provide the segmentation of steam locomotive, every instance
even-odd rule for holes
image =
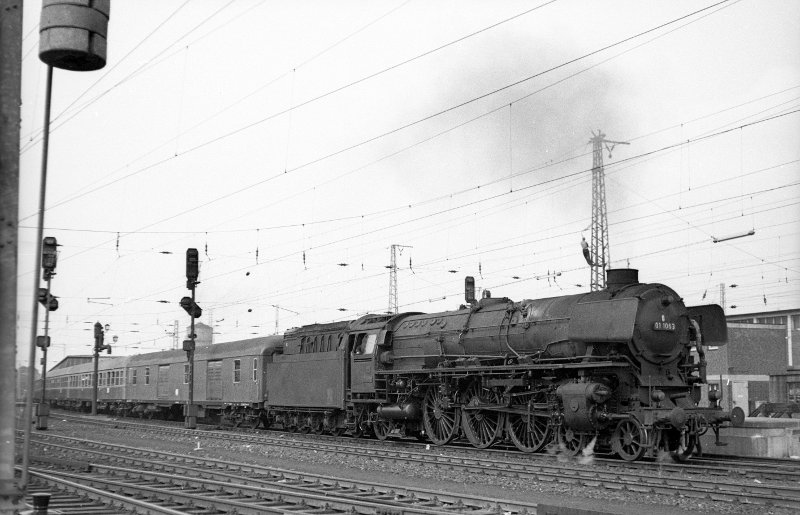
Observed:
[[[686,307],[679,296],[664,284],[639,284],[636,269],[607,270],[607,288],[589,293],[515,302],[485,294],[479,301],[467,287],[466,303],[456,311],[367,315],[352,321],[309,325],[287,331],[284,335],[196,348],[194,398],[200,417],[225,419],[235,424],[277,426],[297,431],[378,437],[411,436],[440,446],[462,437],[478,449],[508,441],[526,453],[554,446],[573,456],[590,444],[595,453],[615,454],[628,461],[665,452],[681,461],[700,450],[699,437],[710,428],[717,434],[728,422],[737,425],[745,418],[742,410],[722,411],[719,391],[708,392],[708,407],[699,407],[706,374],[705,346],[727,343],[725,315],[718,305]],[[188,397],[187,360],[180,350],[108,360],[102,367],[116,367],[116,389],[100,387],[100,408],[113,413],[179,417]],[[83,390],[57,387],[79,371],[62,366],[49,372],[51,404],[86,406],[86,376],[81,374]]]

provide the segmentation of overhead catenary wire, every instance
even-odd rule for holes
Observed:
[[[334,94],[359,84],[446,48],[518,18],[556,1],[551,0],[538,6],[529,9],[452,41],[418,55],[335,89],[300,104],[291,106],[285,110],[270,116],[268,120],[292,111],[303,106]],[[236,105],[245,99],[250,97],[265,87],[271,85],[281,78],[287,76],[301,66],[307,64],[328,51],[396,10],[394,9],[370,23],[336,42],[313,56],[306,59],[299,65],[294,66],[291,71],[285,72],[278,77],[269,81],[265,86],[257,88],[255,91],[236,101],[191,127],[186,132],[200,126]],[[198,149],[205,145],[199,147],[191,148],[186,151],[140,169],[119,179],[124,179],[161,165],[170,160]],[[85,195],[96,191],[116,182],[116,180],[76,196],[71,197],[66,201],[72,201]],[[141,67],[121,81],[117,85],[123,82],[140,71]],[[183,39],[185,35],[176,40],[176,44]],[[169,143],[169,141],[155,148],[160,148]],[[28,148],[22,148],[23,154]],[[155,149],[151,149],[146,155],[151,153]],[[124,169],[129,165],[125,165],[119,169]],[[61,202],[50,207],[65,203]],[[54,129],[55,130],[61,125],[57,125]],[[139,161],[138,157],[134,162]],[[263,123],[265,119],[258,123]]]
[[[724,0],[676,18],[563,62],[524,78],[448,107],[359,142],[305,162],[291,169],[282,171],[276,174],[187,211],[174,216],[179,216],[240,193],[254,187],[262,185],[297,171],[415,126],[514,87],[626,43],[725,4],[732,0]],[[278,117],[327,97],[336,93],[454,44],[527,13],[532,12],[551,3],[551,1],[458,39],[375,73],[366,76],[253,122],[188,148],[176,156],[169,156],[125,176],[126,178],[162,165],[172,160],[189,154]],[[99,188],[95,188],[88,193],[94,192],[118,181],[118,179]],[[69,202],[75,200],[85,194],[70,198]],[[491,112],[505,107],[504,104]],[[50,207],[63,204],[63,202]]]

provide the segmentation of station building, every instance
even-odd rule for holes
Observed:
[[[729,409],[739,405],[748,414],[765,402],[783,403],[790,402],[800,402],[800,309],[728,315],[728,343],[724,346],[707,348],[706,357],[708,362],[707,377],[711,389],[723,389],[722,407]]]

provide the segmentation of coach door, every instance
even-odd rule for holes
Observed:
[[[222,400],[223,395],[222,374],[222,361],[208,361],[207,364],[206,376],[207,380],[207,400]]]
[[[171,366],[168,365],[163,365],[158,367],[157,388],[157,399],[169,399],[170,397],[169,370]]]

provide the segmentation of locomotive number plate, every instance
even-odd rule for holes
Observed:
[[[659,322],[655,322],[653,326],[653,330],[658,331],[664,331],[675,332],[676,328],[676,324],[673,322],[669,322],[661,321]]]

